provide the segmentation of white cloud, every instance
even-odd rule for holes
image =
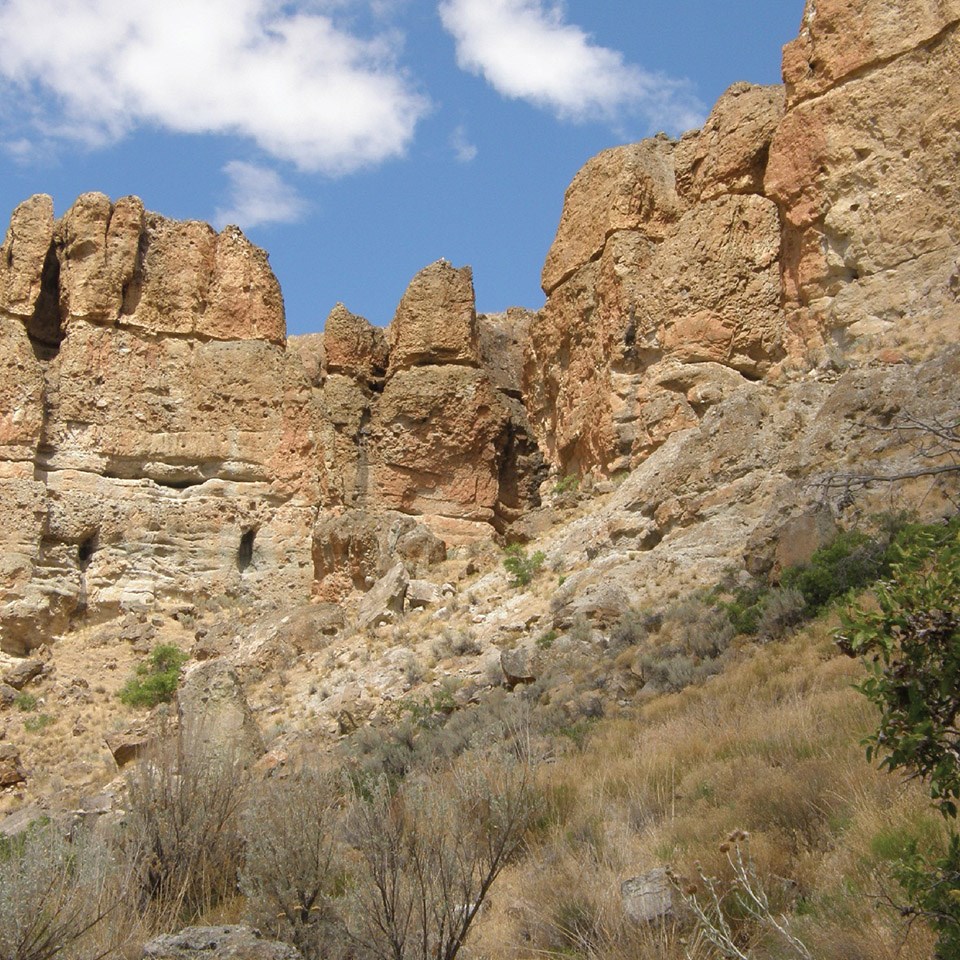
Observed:
[[[163,0],[0,0],[0,73],[28,109],[43,105],[45,132],[98,145],[116,140],[141,123],[179,132],[227,134],[249,138],[274,157],[290,161],[305,170],[339,174],[403,153],[428,105],[395,62],[400,39],[393,33],[361,38],[338,26],[331,5],[311,0]]]
[[[444,27],[455,38],[458,65],[465,70],[481,76],[503,96],[526,101],[551,110],[562,119],[585,120],[600,116],[610,121],[625,113],[640,113],[651,123],[677,131],[702,123],[702,107],[688,92],[684,82],[649,72],[625,62],[622,53],[593,43],[590,36],[579,27],[565,22],[563,4],[546,0],[440,0],[439,11]]]
[[[455,128],[450,138],[450,144],[458,161],[464,163],[468,163],[474,160],[478,154],[478,148],[471,142],[463,125],[461,125]]]
[[[290,223],[299,220],[307,211],[307,204],[294,188],[284,182],[276,171],[266,167],[233,159],[222,168],[230,182],[230,206],[216,209],[213,222],[219,229],[228,224],[234,224],[246,229],[269,223]]]

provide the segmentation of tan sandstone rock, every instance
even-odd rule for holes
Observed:
[[[709,200],[730,193],[762,193],[767,157],[772,137],[784,113],[784,90],[781,85],[759,86],[741,82],[731,86],[718,101],[701,130],[684,137],[676,147],[677,191],[686,202]]]
[[[46,195],[36,195],[22,203],[14,210],[4,242],[0,249],[0,311],[23,318],[29,318],[35,311],[41,292],[41,281],[45,263],[51,250],[54,228],[54,211],[52,198]]]
[[[99,193],[87,193],[78,198],[58,224],[57,237],[60,257],[60,307],[63,320],[68,324],[78,319],[111,324],[116,323],[120,316],[127,288],[133,279],[137,266],[140,239],[144,225],[144,207],[138,197],[125,197],[113,204],[107,196]]]
[[[419,272],[412,280],[401,300],[388,332],[390,356],[390,374],[416,365],[453,363],[476,365],[479,359],[478,334],[471,269],[467,267],[457,269],[445,260],[439,260]]]
[[[955,0],[901,0],[892,4],[887,0],[865,0],[855,7],[844,0],[808,0],[800,28],[799,36],[786,45],[783,52],[783,73],[791,104],[824,92],[851,75],[872,64],[882,64],[901,54],[929,43],[960,20],[960,4]]]
[[[601,252],[609,235],[617,230],[638,230],[651,239],[661,239],[683,211],[675,190],[673,145],[669,140],[658,138],[607,150],[587,162],[567,189],[560,224],[543,269],[542,286],[548,297],[560,283]]]
[[[24,782],[26,778],[22,765],[19,751],[13,743],[0,743],[0,789],[16,785]]]
[[[203,662],[187,672],[178,690],[177,697],[179,722],[185,738],[191,749],[201,752],[209,751],[246,765],[258,759],[264,752],[263,740],[236,672],[228,662],[222,659],[214,659]]]
[[[337,304],[326,319],[324,330],[325,368],[328,372],[343,374],[364,382],[379,381],[384,377],[388,363],[388,348],[384,330],[375,327],[362,317],[351,313],[341,304]]]
[[[808,39],[815,46],[817,69],[826,77],[845,78],[845,82],[814,87],[820,95],[794,102],[773,138],[766,178],[766,193],[780,205],[785,219],[783,270],[785,296],[794,334],[791,352],[802,355],[813,330],[823,340],[836,340],[864,355],[905,340],[928,347],[952,339],[960,314],[949,285],[956,266],[956,212],[960,203],[960,180],[952,174],[960,144],[960,97],[952,80],[960,69],[960,47],[955,5],[904,0],[893,6],[870,3],[873,15],[865,21],[847,5],[832,3],[809,7],[806,19]],[[788,47],[784,71],[794,69]]]

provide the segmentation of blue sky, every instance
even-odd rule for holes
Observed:
[[[779,82],[780,47],[797,33],[803,0],[217,0],[0,0],[0,218],[33,192],[53,194],[58,215],[83,191],[141,195],[148,208],[171,217],[237,223],[268,252],[284,291],[289,333],[317,331],[337,300],[381,326],[388,322],[412,274],[438,257],[473,266],[479,310],[490,313],[514,305],[540,307],[539,271],[558,223],[564,190],[581,164],[604,148],[665,130],[674,134],[699,124],[722,91],[735,81]]]

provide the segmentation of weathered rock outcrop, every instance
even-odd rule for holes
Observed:
[[[784,220],[783,256],[784,300],[789,317],[790,353],[801,359],[832,349],[863,360],[889,347],[913,357],[955,339],[960,312],[958,301],[958,217],[960,182],[954,173],[960,144],[960,97],[953,79],[960,69],[960,5],[956,2],[868,2],[863,10],[833,1],[808,3],[799,38],[785,48],[783,61],[789,109],[773,140],[765,184],[766,193],[780,205]]]
[[[330,477],[330,508],[320,513],[314,532],[315,593],[324,599],[337,600],[352,589],[364,589],[385,572],[398,554],[414,575],[444,555],[443,544],[458,544],[502,530],[537,501],[544,463],[520,399],[520,363],[530,315],[523,311],[483,319],[476,315],[471,271],[439,260],[414,277],[385,333],[338,305],[328,318],[321,349],[310,337],[291,339],[312,371]]]
[[[415,276],[384,331],[337,304],[321,334],[285,339],[282,297],[265,255],[232,226],[219,233],[198,222],[176,223],[144,210],[138,199],[85,194],[57,221],[50,197],[36,196],[17,207],[0,252],[0,649],[21,655],[66,630],[78,615],[108,616],[121,610],[225,595],[242,602],[336,601],[367,590],[400,560],[406,577],[421,577],[448,547],[510,531],[535,503],[546,472],[611,474],[638,468],[682,432],[726,429],[719,414],[749,418],[757,391],[786,391],[848,368],[911,363],[920,367],[956,341],[960,329],[960,0],[868,0],[856,11],[840,0],[809,0],[799,38],[784,49],[784,87],[734,84],[718,102],[701,130],[605,150],[578,173],[568,190],[557,234],[542,273],[546,305],[536,313],[477,316],[471,271],[439,260]],[[692,524],[722,491],[663,497],[608,532],[648,550],[675,527]],[[768,466],[796,480],[834,441],[810,431],[812,451],[800,465],[771,452]],[[710,471],[743,478],[750,452],[717,451]],[[756,563],[780,563],[762,532],[756,535]],[[704,485],[703,464],[684,463]],[[785,443],[786,428],[762,443]],[[765,418],[776,401],[763,392]]]
[[[954,172],[960,141],[960,97],[952,80],[960,70],[960,5],[956,0],[849,3],[809,1],[798,38],[784,48],[784,88],[734,84],[718,102],[703,128],[673,143],[663,137],[606,152],[586,163],[568,190],[561,222],[542,274],[548,301],[533,327],[524,376],[525,396],[537,435],[553,464],[564,472],[614,472],[638,464],[678,429],[698,423],[705,410],[730,387],[730,370],[752,380],[796,375],[824,362],[919,358],[955,339],[960,321],[960,235],[957,230],[960,183]],[[696,402],[669,371],[675,364],[700,368]]]
[[[265,256],[232,227],[218,235],[204,224],[172,222],[145,212],[136,197],[112,203],[101,194],[86,194],[56,223],[49,197],[36,197],[17,208],[0,254],[0,336],[4,344],[4,375],[0,381],[0,489],[6,517],[0,585],[0,647],[22,654],[67,628],[71,617],[86,609],[101,614],[179,596],[310,594],[312,521],[325,486],[309,385],[299,361],[285,350],[282,298]]]
[[[553,463],[564,472],[583,472],[597,467],[609,474],[635,465],[676,430],[696,423],[712,392],[702,393],[694,403],[676,386],[678,365],[717,363],[755,379],[782,355],[779,269],[780,225],[777,207],[760,194],[769,142],[783,113],[783,90],[737,84],[720,100],[703,129],[675,143],[664,137],[608,151],[588,162],[568,190],[560,225],[542,274],[548,302],[533,326],[524,374],[524,389],[534,426]],[[692,378],[688,371],[679,377],[681,385]]]

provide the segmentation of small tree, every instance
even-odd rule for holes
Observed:
[[[881,767],[926,781],[932,799],[946,819],[955,819],[960,799],[960,533],[955,522],[939,531],[915,531],[892,567],[892,578],[876,590],[877,610],[856,609],[847,615],[836,640],[847,654],[864,657],[869,675],[858,687],[880,710],[880,728],[867,739],[868,759],[879,759]],[[947,855],[929,862],[915,848],[896,871],[912,902],[905,912],[925,916],[939,933],[938,956],[943,960],[960,959],[960,839],[953,831]]]
[[[118,905],[120,895],[110,882],[110,859],[102,845],[82,838],[70,843],[56,824],[48,822],[31,827],[26,833],[11,839],[0,837],[0,956],[6,960],[50,960],[81,942]]]
[[[546,559],[546,555],[540,550],[528,557],[524,548],[519,544],[513,544],[505,550],[503,562],[505,568],[511,579],[511,586],[516,587],[527,586],[542,567]]]
[[[266,782],[256,792],[256,802],[250,801],[244,810],[242,829],[245,845],[244,865],[241,871],[241,888],[256,915],[252,919],[267,929],[273,928],[279,938],[293,942],[305,957],[320,957],[323,946],[323,936],[332,918],[332,901],[342,874],[339,845],[335,839],[338,825],[340,798],[338,777],[307,766],[293,777]]]
[[[383,781],[369,799],[358,799],[353,810],[350,837],[360,859],[348,928],[350,937],[365,956],[379,960],[454,960],[498,875],[520,848],[536,810],[526,766],[522,764],[460,764],[443,777],[436,773],[428,782],[406,783],[394,794]]]
[[[152,707],[162,702],[168,702],[172,700],[178,686],[180,670],[189,657],[174,644],[158,644],[152,651],[148,660],[138,665],[134,676],[130,678],[118,694],[121,701],[129,706],[143,706]]]

